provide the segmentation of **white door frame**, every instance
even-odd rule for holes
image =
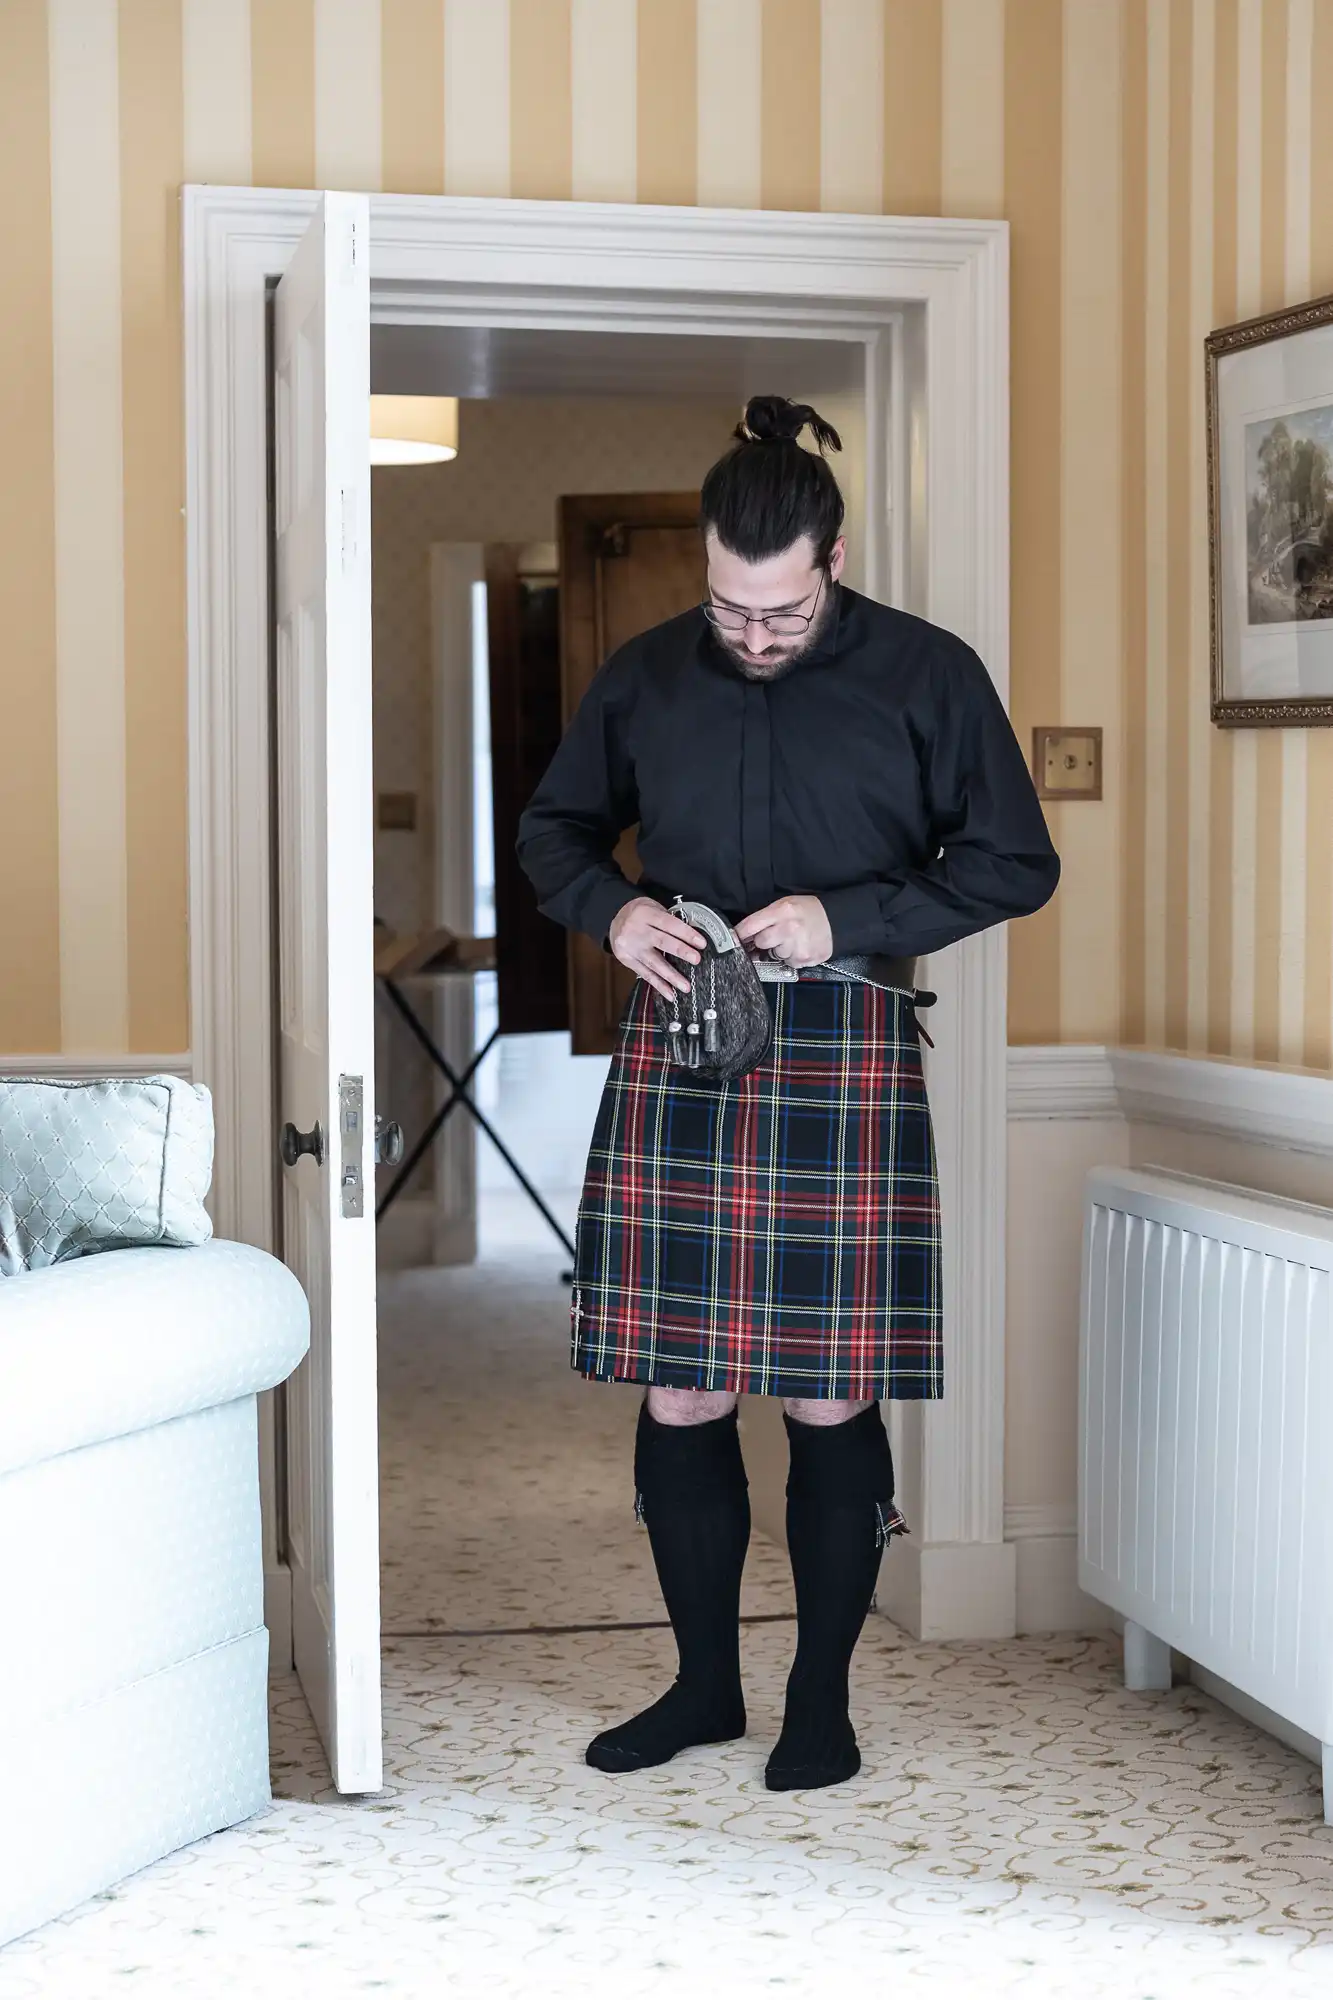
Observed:
[[[435,543],[429,548],[434,752],[432,809],[435,829],[435,921],[464,934],[473,932],[475,900],[473,638],[473,585],[484,581],[484,546],[477,543]],[[477,1126],[459,1107],[436,1140],[431,1255],[436,1264],[474,1262],[477,1252]],[[475,987],[472,978],[443,981],[435,996],[435,1026],[439,1044],[460,1074],[475,1051]],[[434,1095],[442,1101],[447,1085],[437,1075]]]
[[[866,587],[957,632],[976,648],[1008,698],[1008,227],[1001,222],[372,195],[372,316],[377,319],[845,339],[864,344],[867,374]],[[317,198],[314,192],[188,187],[183,191],[189,676],[191,997],[196,1074],[213,1089],[218,1123],[214,1211],[219,1233],[272,1248],[274,1158],[270,823],[266,288],[292,255]],[[1007,940],[1001,926],[933,960],[940,1050],[929,1075],[946,1211],[944,1400],[895,1410],[901,1497],[913,1529],[886,1567],[880,1604],[921,1636],[1005,1636],[1016,1629],[1014,1546],[1003,1542]],[[281,1583],[270,1505],[268,1551],[277,1621]],[[266,1494],[275,1491],[271,1437],[263,1470]]]

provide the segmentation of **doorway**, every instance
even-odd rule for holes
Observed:
[[[474,1097],[568,1232],[624,986],[623,970],[595,946],[544,919],[513,852],[518,820],[595,668],[625,638],[697,603],[704,585],[697,522],[699,482],[728,444],[748,394],[776,385],[828,413],[844,441],[834,467],[848,494],[849,581],[862,582],[865,444],[864,348],[857,342],[769,342],[559,330],[418,328],[376,323],[371,336],[372,391],[458,398],[459,455],[445,464],[376,467],[372,475],[377,918],[387,933],[419,935],[438,925],[495,938],[495,967],[412,995],[457,1072],[500,1031],[476,1078]],[[546,1242],[551,1229],[506,1162],[460,1106],[416,1165],[380,1175],[380,1268],[468,1262],[487,1236]],[[408,1021],[382,1003],[377,1041],[376,1105],[404,1128],[409,1163],[448,1089]]]
[[[865,357],[866,448],[864,581],[868,591],[921,611],[975,643],[1003,692],[1006,686],[1007,442],[1006,404],[1007,230],[1003,224],[377,196],[363,201],[373,321],[412,334],[452,327],[465,347],[491,330],[621,333],[669,342],[687,335],[733,344],[835,340],[859,345]],[[321,198],[298,192],[193,188],[184,193],[192,797],[191,920],[196,1073],[213,1087],[219,1122],[213,1217],[219,1230],[268,1247],[274,1242],[272,906],[268,876],[270,724],[263,620],[267,596],[264,303],[268,284],[285,268]],[[943,956],[929,975],[942,1000],[931,1084],[949,1229],[945,1279],[950,1396],[940,1408],[905,1413],[901,1481],[922,1537],[901,1565],[890,1614],[912,1630],[959,1637],[1014,1630],[1013,1551],[1003,1543],[1004,937],[991,932]],[[284,1567],[275,1529],[276,1448],[268,1412],[261,1469],[268,1506],[268,1615],[277,1658],[284,1651]]]
[[[625,638],[696,603],[703,591],[697,491],[707,469],[726,448],[748,396],[769,388],[815,404],[838,428],[844,450],[832,461],[847,498],[848,582],[862,587],[865,549],[866,355],[861,341],[772,341],[577,329],[436,328],[376,323],[371,336],[371,388],[379,393],[459,397],[459,456],[445,465],[377,468],[372,476],[377,919],[393,932],[418,934],[438,925],[495,936],[496,969],[415,994],[450,1064],[460,1074],[499,1031],[476,1076],[473,1096],[568,1237],[572,1232],[581,1176],[628,977],[592,941],[567,936],[542,916],[512,853],[518,818],[597,664]],[[411,1172],[381,1170],[380,1272],[478,1264],[508,1296],[497,1259],[536,1260],[560,1247],[545,1217],[474,1121],[459,1107]],[[380,1006],[375,1103],[404,1128],[409,1162],[448,1090],[409,1024]],[[777,1408],[752,1402],[744,1415],[756,1518],[774,1541],[782,1541],[784,1444]],[[385,1599],[386,1632],[427,1617],[415,1584],[410,1615]],[[381,1426],[381,1451],[398,1459],[398,1441]],[[547,1326],[544,1338],[563,1352],[565,1336]]]

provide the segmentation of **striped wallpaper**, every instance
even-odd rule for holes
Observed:
[[[188,1047],[182,421],[176,189],[186,180],[520,196],[1008,217],[1013,227],[1013,714],[1025,742],[1034,723],[1101,724],[1107,733],[1105,802],[1051,808],[1066,875],[1056,903],[1012,933],[1012,1040],[1121,1040],[1327,1069],[1333,1061],[1333,731],[1218,732],[1208,721],[1202,338],[1211,326],[1333,288],[1333,204],[1312,194],[1333,185],[1333,121],[1314,117],[1313,78],[1333,76],[1333,0],[4,0],[0,8],[0,156],[6,175],[0,358],[0,667],[8,753],[0,793],[0,1052],[110,1055]]]

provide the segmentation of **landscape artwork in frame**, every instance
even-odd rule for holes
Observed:
[[[1212,718],[1223,726],[1289,726],[1333,724],[1333,298],[1325,298],[1213,332],[1206,340],[1207,425],[1210,538]]]

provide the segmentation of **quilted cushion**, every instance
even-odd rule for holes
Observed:
[[[15,1077],[0,1080],[0,1276],[11,1276],[109,1248],[150,1245],[195,1246],[209,1239],[213,1229],[204,1204],[212,1173],[213,1123],[210,1091],[174,1076],[154,1074],[143,1078],[74,1080]]]

